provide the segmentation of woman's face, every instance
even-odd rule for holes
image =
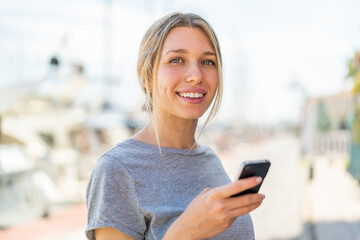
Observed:
[[[165,40],[161,53],[159,64],[157,71],[157,88],[155,88],[157,113],[165,117],[169,117],[185,119],[198,119],[203,115],[210,105],[214,97],[218,82],[218,75],[216,54],[207,36],[199,28],[181,27],[177,27],[170,31]]]

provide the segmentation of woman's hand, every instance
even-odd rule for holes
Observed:
[[[204,189],[189,205],[186,209],[170,227],[164,236],[163,240],[168,239],[195,239],[193,240],[209,238],[217,235],[229,228],[236,219],[238,217],[248,213],[260,206],[265,196],[262,194],[251,194],[235,197],[230,197],[233,195],[258,185],[263,180],[259,177],[253,177],[244,179],[219,187],[211,189],[209,188]]]

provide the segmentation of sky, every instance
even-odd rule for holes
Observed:
[[[139,105],[142,99],[136,76],[136,62],[139,45],[144,32],[158,18],[172,11],[193,12],[199,14],[210,22],[218,36],[223,56],[224,78],[225,90],[220,120],[270,124],[282,122],[298,122],[301,105],[306,98],[331,95],[348,89],[350,82],[345,80],[346,70],[346,63],[360,47],[360,15],[357,11],[360,7],[360,1],[354,0],[304,0],[300,1],[288,0],[245,0],[205,1],[125,0],[65,0],[61,1],[35,0],[0,1],[0,87],[41,79],[45,77],[49,71],[48,63],[51,56],[58,55],[61,61],[61,75],[70,74],[70,63],[82,63],[85,67],[85,72],[89,79],[101,79],[105,76],[114,80],[119,88],[114,94],[119,102],[129,109]],[[295,81],[298,87],[291,87]]]

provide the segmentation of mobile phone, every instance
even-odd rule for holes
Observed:
[[[235,179],[237,180],[255,176],[259,176],[262,177],[262,182],[258,184],[258,185],[250,189],[248,189],[244,191],[237,194],[232,195],[231,197],[234,197],[243,195],[251,193],[258,193],[259,190],[262,184],[262,183],[266,176],[268,171],[271,164],[269,160],[258,160],[256,161],[246,161],[242,163],[237,174]]]

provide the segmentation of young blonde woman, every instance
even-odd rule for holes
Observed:
[[[248,213],[260,206],[264,198],[263,194],[249,194],[237,197],[229,197],[261,183],[261,178],[250,178],[232,183],[225,172],[218,158],[210,148],[196,142],[195,133],[198,120],[213,103],[207,122],[215,115],[220,105],[222,94],[222,65],[219,44],[212,27],[200,16],[193,14],[172,13],[155,22],[146,33],[141,44],[137,68],[140,85],[146,96],[145,108],[150,114],[150,121],[147,126],[131,138],[120,143],[101,157],[94,168],[87,190],[88,222],[86,233],[88,239],[106,240],[125,239],[248,239],[254,239],[254,232],[251,218]]]

